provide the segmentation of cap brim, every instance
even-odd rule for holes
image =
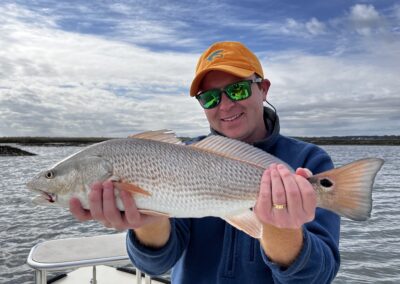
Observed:
[[[198,74],[196,76],[192,82],[190,90],[190,96],[196,96],[198,92],[200,84],[207,73],[211,71],[220,71],[228,73],[241,78],[245,78],[250,76],[256,72],[254,71],[244,69],[237,67],[225,65],[218,65],[220,66],[215,66],[204,70]]]

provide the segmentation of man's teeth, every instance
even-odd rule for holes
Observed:
[[[232,121],[239,117],[241,114],[236,114],[238,115],[235,115],[231,117],[224,118],[221,120],[226,121]]]

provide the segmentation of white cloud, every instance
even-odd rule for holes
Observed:
[[[400,119],[398,112],[400,108],[400,83],[398,79],[400,74],[396,64],[388,65],[387,62],[381,60],[385,55],[371,52],[360,54],[356,57],[340,56],[318,56],[296,52],[282,57],[282,53],[271,54],[263,63],[272,83],[269,96],[269,100],[276,106],[281,117],[282,131],[290,135],[367,135],[373,128],[374,134],[381,132],[382,135],[396,124],[395,119]],[[391,53],[389,59],[397,63],[400,59],[400,54]],[[393,46],[385,47],[381,42],[382,49],[393,48]],[[399,48],[400,42],[395,44]],[[382,129],[377,129],[379,124]]]
[[[52,25],[31,25],[12,17],[9,12],[7,26],[3,26],[0,41],[3,51],[0,55],[0,120],[4,122],[0,128],[0,135],[44,135],[123,136],[135,131],[158,128],[173,128],[186,135],[191,124],[203,120],[203,127],[196,130],[206,132],[208,127],[195,100],[188,97],[188,87],[193,75],[197,56],[192,54],[165,52],[156,53],[133,45],[116,42],[89,35],[76,34],[54,29]],[[19,12],[28,13],[23,8]]]
[[[374,29],[378,29],[383,25],[381,17],[378,12],[373,5],[357,4],[351,7],[349,17],[357,32],[362,35],[370,35]]]
[[[116,25],[114,34],[110,36],[116,39],[123,40],[126,42],[130,42],[138,44],[145,44],[170,45],[172,44],[178,46],[194,46],[199,43],[196,40],[182,36],[178,31],[187,30],[188,28],[183,22],[177,21],[170,23],[161,23],[158,21],[149,19],[133,20],[128,20],[122,21]]]
[[[326,25],[314,17],[305,22],[298,21],[292,18],[287,18],[284,24],[277,23],[271,24],[270,22],[268,29],[268,33],[275,33],[278,31],[283,34],[292,36],[301,37],[307,38],[324,34],[326,31]]]
[[[46,16],[39,14],[33,12],[33,11],[26,9],[21,9],[21,7],[15,4],[5,4],[4,6],[0,6],[1,13],[0,16],[0,26],[2,29],[6,29],[22,23],[28,24],[32,27],[40,28],[45,27],[47,28],[56,26],[54,17],[46,15]]]
[[[325,24],[321,22],[317,19],[313,17],[313,18],[306,23],[305,26],[308,32],[313,35],[317,35],[324,34],[325,32]]]
[[[304,26],[299,22],[292,18],[288,18],[287,20],[286,18],[285,24],[281,26],[280,30],[283,34],[292,35],[298,35],[303,34],[303,28]]]
[[[110,3],[110,5],[108,6],[110,10],[111,11],[122,14],[126,15],[130,15],[133,11],[133,10],[137,10],[138,8],[137,6],[129,5],[122,3]]]
[[[208,124],[197,102],[187,94],[197,60],[198,53],[157,51],[139,46],[133,42],[147,43],[154,41],[168,45],[168,41],[188,46],[202,40],[202,36],[189,37],[184,33],[177,35],[173,32],[191,25],[186,21],[173,21],[169,26],[164,22],[142,16],[137,22],[133,17],[119,21],[107,20],[115,24],[116,37],[99,33],[99,35],[62,30],[62,25],[56,13],[39,14],[16,5],[0,5],[0,136],[37,135],[68,136],[123,136],[143,130],[166,128],[174,130],[180,135],[194,136],[208,133]],[[334,135],[387,134],[398,133],[399,83],[400,42],[398,38],[383,33],[378,36],[364,36],[380,30],[384,25],[385,19],[372,5],[353,6],[349,13],[336,21],[323,22],[312,16],[305,21],[288,18],[283,24],[281,20],[261,23],[251,21],[244,23],[249,36],[257,35],[257,44],[262,45],[268,42],[259,34],[284,42],[295,37],[297,42],[309,43],[311,37],[317,50],[319,36],[331,44],[328,52],[315,55],[300,51],[299,45],[293,45],[290,51],[287,46],[275,52],[260,53],[267,76],[273,82],[269,97],[277,108],[281,117],[283,133],[291,135]],[[116,13],[131,15],[131,6],[115,5],[112,10]],[[363,37],[354,37],[354,30],[347,31],[350,23],[354,29],[366,27],[370,30],[357,30]],[[82,6],[76,8],[83,12],[87,7]],[[227,21],[222,27],[228,27],[232,22]],[[93,13],[89,18],[99,18]],[[226,37],[216,34],[214,38]],[[361,15],[363,11],[369,16]]]
[[[350,16],[353,21],[358,22],[363,22],[372,23],[376,22],[380,20],[380,17],[378,12],[373,5],[357,4],[350,8],[351,11]]]

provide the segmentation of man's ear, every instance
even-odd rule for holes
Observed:
[[[270,87],[270,85],[271,85],[269,80],[267,79],[263,79],[263,81],[261,83],[262,88],[265,93],[267,93]]]
[[[268,79],[264,79],[261,83],[261,87],[263,95],[263,100],[266,101],[267,96],[270,85],[270,81]]]

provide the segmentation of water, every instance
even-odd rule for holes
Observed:
[[[35,206],[30,203],[31,194],[27,192],[24,183],[39,170],[51,165],[62,158],[79,150],[81,147],[23,147],[23,149],[40,155],[27,157],[0,157],[0,283],[33,283],[33,272],[25,263],[31,247],[42,241],[53,239],[70,237],[89,236],[97,234],[112,234],[113,230],[105,228],[95,222],[80,223],[75,220],[66,209],[54,207],[41,207]],[[400,146],[324,146],[332,157],[336,166],[342,165],[356,159],[366,157],[380,157],[385,159],[385,164],[377,177],[373,196],[374,202],[372,218],[365,222],[358,222],[342,219],[341,239],[340,246],[342,260],[340,272],[333,283],[400,283],[400,187],[399,183],[400,161]]]
[[[24,183],[41,169],[48,167],[64,157],[78,151],[80,147],[21,147],[25,150],[38,154],[37,156],[15,157],[0,157],[0,244],[0,283],[33,283],[33,270],[25,264],[31,247],[40,242],[52,239],[82,236],[91,236],[97,234],[109,234],[115,232],[94,222],[80,223],[73,218],[67,209],[53,207],[35,206],[30,201],[33,194],[28,193]]]
[[[380,157],[385,159],[385,164],[377,176],[374,188],[373,197],[373,209],[371,219],[364,222],[356,222],[343,218],[342,221],[340,247],[342,263],[340,271],[334,283],[400,283],[400,187],[399,183],[400,179],[400,146],[326,146],[325,148],[331,156],[334,161],[336,166],[349,162],[351,160],[366,157]]]

